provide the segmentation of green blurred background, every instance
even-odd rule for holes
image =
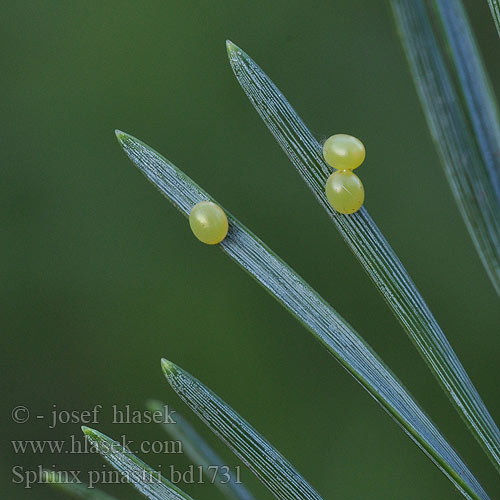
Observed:
[[[157,425],[111,425],[111,404],[143,409],[146,398],[160,398],[184,412],[233,466],[238,463],[179,401],[162,376],[159,360],[164,355],[200,378],[250,421],[303,473],[325,498],[372,499],[460,498],[458,492],[331,356],[259,286],[216,249],[201,245],[191,234],[186,220],[136,171],[117,144],[113,131],[117,127],[142,139],[178,165],[254,231],[307,280],[360,332],[409,388],[461,454],[494,499],[500,495],[497,475],[369,280],[254,111],[231,73],[223,43],[227,37],[245,49],[275,81],[319,139],[342,131],[362,138],[369,154],[360,172],[367,192],[366,205],[412,275],[497,421],[500,417],[498,376],[500,307],[470,240],[443,174],[420,107],[387,4],[383,1],[339,0],[311,4],[301,1],[54,1],[3,1],[0,25],[2,71],[0,81],[2,181],[0,185],[2,369],[1,386],[4,420],[1,428],[2,498],[60,498],[44,484],[28,489],[13,483],[12,467],[102,470],[103,461],[95,455],[13,453],[10,440],[81,439],[78,423],[50,428],[35,415],[48,415],[52,409],[80,411],[103,405],[98,428],[116,438],[123,434],[136,441],[167,438]],[[500,85],[499,41],[485,0],[465,2],[496,90]],[[182,456],[142,454],[152,466],[173,464],[181,471],[190,463]],[[217,490],[208,484],[184,487],[197,499],[221,498]],[[22,425],[13,423],[10,410],[20,404],[31,410],[30,420]],[[129,485],[102,487],[122,498],[139,498]],[[271,498],[245,468],[241,476],[261,498]]]

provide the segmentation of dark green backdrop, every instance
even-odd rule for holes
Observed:
[[[367,190],[366,204],[417,283],[497,421],[500,417],[498,382],[500,304],[475,253],[438,162],[386,2],[341,0],[312,3],[297,1],[25,1],[3,1],[0,19],[1,219],[2,424],[1,429],[2,498],[55,498],[45,484],[26,489],[13,483],[12,467],[100,470],[104,461],[94,455],[13,453],[10,440],[66,439],[81,432],[77,423],[47,429],[47,417],[52,409],[81,410],[104,405],[97,428],[117,438],[122,434],[135,441],[167,438],[156,425],[110,425],[112,403],[142,410],[145,398],[160,397],[186,414],[224,454],[224,449],[180,402],[161,375],[159,360],[164,355],[203,380],[270,439],[326,498],[369,499],[460,498],[452,486],[326,351],[259,286],[214,248],[207,248],[192,237],[187,223],[132,166],[116,142],[113,131],[117,127],[146,141],[183,169],[260,236],[319,291],[360,332],[404,382],[459,451],[493,497],[499,498],[498,477],[374,288],[248,102],[229,68],[223,41],[229,38],[246,50],[276,82],[319,139],[341,131],[361,137],[367,148],[367,161],[359,171]],[[500,85],[499,41],[485,0],[466,2],[496,90]],[[187,467],[185,456],[142,455],[152,465]],[[197,500],[219,498],[219,492],[209,485],[185,486]],[[27,424],[14,424],[10,411],[22,404],[32,413]],[[270,496],[244,469],[242,475],[262,499]],[[137,498],[129,486],[105,488],[124,498]],[[238,464],[228,451],[227,463]]]

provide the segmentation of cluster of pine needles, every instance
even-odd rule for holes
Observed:
[[[461,0],[390,0],[393,14],[432,136],[460,212],[494,289],[500,296],[500,124],[495,99]],[[500,432],[464,368],[408,273],[364,206],[349,216],[332,209],[325,193],[325,184],[331,172],[322,155],[322,147],[271,80],[247,54],[231,42],[226,42],[229,60],[238,81],[258,113],[374,283],[458,412],[496,469],[500,472]],[[309,285],[255,235],[225,209],[228,221],[227,234],[216,246],[254,278],[312,333],[355,379],[366,389],[395,422],[467,499],[486,500],[490,498],[468,467],[411,395],[363,338]],[[273,446],[227,404],[198,380],[170,361],[162,360],[162,369],[170,385],[198,417],[226,444],[279,500],[322,499],[313,488]],[[130,159],[169,201],[187,218],[198,202],[217,202],[183,172],[143,142],[123,132],[117,131],[118,141]],[[85,435],[106,460],[149,499],[192,499],[187,493],[152,469],[124,447],[96,430],[83,428]],[[224,463],[185,419],[176,414],[177,424],[164,426],[173,438],[181,440],[192,462],[205,467]],[[46,476],[49,483],[75,497],[104,500],[113,498],[102,491],[61,482],[55,472]],[[212,481],[228,499],[253,500],[253,495],[241,482]],[[488,0],[500,34],[500,5],[498,0]],[[148,408],[161,412],[162,402],[149,401]]]

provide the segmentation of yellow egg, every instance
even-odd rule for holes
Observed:
[[[325,191],[329,202],[336,211],[345,214],[351,214],[360,209],[364,202],[364,188],[362,183],[358,176],[349,170],[338,170],[331,175],[326,182]]]
[[[189,216],[189,222],[191,229],[194,234],[201,242],[212,245],[219,243],[225,238],[228,232],[228,220],[224,211],[216,204],[210,201],[203,201],[196,204],[192,209]]]
[[[323,145],[323,155],[326,162],[331,166],[339,170],[352,170],[360,166],[365,159],[366,153],[363,143],[355,137],[345,134],[337,134],[328,138]]]

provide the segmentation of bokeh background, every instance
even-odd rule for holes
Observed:
[[[499,497],[499,478],[369,280],[251,106],[231,73],[223,43],[227,37],[245,49],[270,75],[319,139],[343,131],[363,139],[369,155],[360,171],[367,193],[366,205],[412,275],[493,414],[500,420],[500,395],[498,377],[500,307],[455,206],[429,134],[386,1],[336,0],[311,4],[297,0],[261,1],[21,1],[3,1],[0,28],[2,69],[0,83],[2,181],[0,185],[2,377],[1,457],[4,498],[64,498],[43,484],[29,489],[13,483],[12,467],[103,470],[103,459],[94,455],[13,453],[10,440],[80,439],[79,423],[50,428],[35,416],[54,410],[87,410],[103,405],[97,428],[116,438],[123,434],[136,441],[168,438],[157,425],[111,425],[111,404],[143,410],[146,398],[158,397],[185,414],[233,466],[239,463],[180,402],[162,376],[159,360],[164,355],[203,380],[271,440],[326,498],[371,499],[460,498],[454,488],[367,394],[287,312],[224,255],[195,241],[184,218],[140,175],[121,151],[113,132],[116,127],[138,136],[178,165],[254,231],[307,280],[362,334],[407,386],[470,465],[494,499]],[[499,42],[486,2],[466,2],[495,89],[500,85]],[[190,462],[181,455],[141,455],[150,465],[185,469]],[[187,485],[185,489],[197,499],[222,498],[213,485]],[[14,424],[9,413],[17,405],[25,405],[32,414],[27,424]],[[271,498],[245,468],[241,476],[260,498]],[[130,486],[102,486],[122,498],[139,498]]]

